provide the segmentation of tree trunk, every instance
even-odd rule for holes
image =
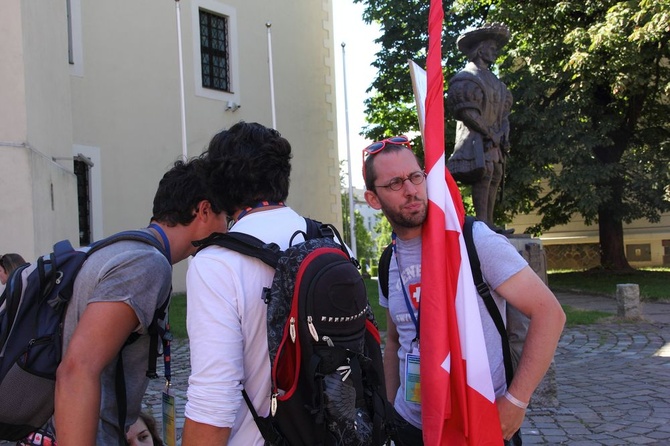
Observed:
[[[607,270],[620,271],[624,271],[632,269],[625,256],[623,230],[623,224],[621,219],[615,216],[617,215],[602,207],[598,211],[599,217],[599,236],[601,260],[601,267]]]

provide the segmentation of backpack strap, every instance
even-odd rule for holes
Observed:
[[[506,328],[499,310],[492,296],[488,285],[484,282],[481,271],[481,266],[473,238],[473,225],[477,218],[470,216],[466,216],[463,230],[463,234],[468,254],[472,274],[477,291],[483,300],[490,315],[501,337],[506,380],[508,387],[512,381],[513,371],[510,348]]]
[[[382,253],[380,257],[378,268],[378,279],[381,290],[384,297],[388,299],[389,289],[389,275],[390,265],[392,254],[392,244],[389,244]]]
[[[266,440],[266,444],[274,446],[286,446],[285,440],[281,435],[274,427],[268,417],[260,417],[254,408],[251,400],[244,388],[241,391],[246,404],[264,440]]]
[[[253,236],[245,233],[237,232],[230,232],[228,233],[214,233],[202,240],[192,242],[192,244],[198,248],[195,255],[207,246],[214,245],[220,246],[248,256],[254,257],[259,259],[271,267],[275,268],[281,254],[281,249],[277,244],[273,243],[268,244]]]

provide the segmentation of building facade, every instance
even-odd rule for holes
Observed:
[[[198,156],[215,133],[239,121],[258,122],[277,129],[293,144],[293,172],[288,204],[305,215],[342,226],[337,145],[332,4],[330,0],[303,0],[268,2],[259,0],[200,0],[123,2],[70,0],[3,0],[0,4],[0,60],[0,189],[0,252],[18,252],[28,260],[50,251],[54,242],[65,238],[85,244],[121,230],[148,225],[151,214],[152,201],[159,179],[177,158]],[[175,269],[175,290],[182,290],[185,264]]]
[[[600,265],[599,237],[597,224],[587,226],[581,216],[573,215],[569,224],[557,226],[546,232],[539,237],[546,253],[548,269],[587,269],[596,267]],[[636,268],[649,267],[670,266],[670,213],[662,214],[659,223],[651,223],[646,220],[637,220],[623,226],[624,236],[625,255],[630,265]],[[534,215],[519,215],[506,227],[515,229],[515,233],[520,234],[527,228],[539,222],[539,217]]]

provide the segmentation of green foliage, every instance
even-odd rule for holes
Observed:
[[[375,227],[375,232],[380,235],[376,238],[378,256],[380,256],[383,251],[391,242],[392,228],[386,217],[382,216],[378,221]]]
[[[576,214],[581,215],[587,224],[599,224],[603,251],[602,266],[610,268],[625,268],[622,223],[643,218],[657,223],[661,213],[670,211],[670,65],[670,2],[666,0],[629,2],[611,0],[559,1],[462,0],[444,2],[443,66],[446,82],[464,65],[464,57],[456,52],[455,38],[467,29],[488,22],[504,22],[510,27],[513,37],[503,52],[498,65],[499,75],[512,91],[515,101],[510,118],[512,151],[508,160],[503,199],[496,210],[499,221],[509,221],[515,214],[537,212],[541,217],[540,223],[526,231],[535,234],[568,222]],[[425,67],[428,2],[412,0],[353,0],[366,5],[364,20],[379,23],[382,31],[381,48],[373,64],[380,70],[370,89],[372,96],[366,103],[369,125],[364,132],[369,139],[401,133],[417,132],[418,128],[406,60],[411,59]],[[448,118],[445,133],[447,153],[453,139],[453,120]]]
[[[365,226],[363,217],[359,211],[355,209],[354,214],[354,231],[356,239],[356,254],[358,259],[369,258],[374,258],[376,254],[375,244],[370,233]],[[342,205],[343,227],[342,235],[346,244],[351,246],[350,218],[349,205],[349,198],[348,193],[342,193]],[[370,266],[369,263],[365,266]]]

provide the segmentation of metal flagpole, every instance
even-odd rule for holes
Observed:
[[[276,122],[275,101],[274,87],[273,70],[272,48],[271,35],[271,30],[272,22],[266,22],[268,45],[268,59],[269,69],[270,91],[271,104],[272,120],[272,128],[275,129],[277,128]]]
[[[345,123],[347,143],[348,172],[349,182],[348,190],[349,202],[349,219],[351,247],[354,257],[357,257],[355,229],[355,218],[353,194],[352,171],[352,167],[350,151],[350,138],[348,112],[348,104],[346,74],[345,49],[346,44],[342,41],[341,45],[342,49],[343,71],[344,91],[345,115]]]
[[[178,47],[180,80],[180,96],[181,118],[182,155],[185,161],[188,159],[187,141],[186,132],[186,118],[185,103],[184,84],[183,61],[181,27],[180,14],[180,0],[175,0],[176,10],[176,21],[177,27]]]

